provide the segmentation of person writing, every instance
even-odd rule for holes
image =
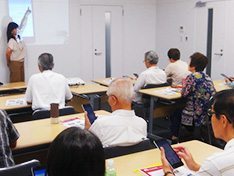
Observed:
[[[24,61],[26,54],[26,49],[25,44],[20,35],[23,31],[26,25],[28,16],[31,12],[32,11],[28,8],[21,22],[20,26],[19,27],[17,23],[11,22],[8,24],[7,31],[7,35],[8,47],[6,52],[7,66],[9,67],[10,73],[10,82],[17,82],[24,81]]]
[[[234,90],[230,89],[231,90],[225,90],[220,92],[215,95],[213,104],[212,109],[210,109],[208,114],[211,116],[211,121],[214,134],[215,137],[223,140],[227,143],[224,149],[224,151],[216,153],[206,159],[202,165],[200,165],[194,160],[192,155],[187,148],[182,146],[174,147],[174,149],[180,158],[184,160],[187,166],[190,170],[195,171],[197,176],[228,176],[233,175],[234,171],[234,159],[233,161],[234,153]],[[163,170],[166,176],[170,176],[174,175],[172,171],[173,171],[168,162],[165,156],[165,152],[163,148],[161,148],[161,158],[163,166]]]

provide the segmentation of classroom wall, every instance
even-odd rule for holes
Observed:
[[[181,59],[189,63],[189,56],[195,52],[200,52],[206,55],[207,39],[208,8],[214,8],[214,19],[218,9],[218,13],[225,14],[225,18],[222,20],[218,20],[213,27],[218,29],[220,27],[225,26],[224,34],[219,34],[220,36],[213,34],[213,43],[217,44],[224,43],[222,47],[219,47],[224,49],[224,55],[220,58],[215,56],[211,59],[215,59],[222,64],[217,65],[215,70],[218,74],[213,79],[222,79],[219,73],[223,72],[229,75],[234,75],[232,66],[234,63],[233,55],[234,37],[233,29],[234,27],[234,10],[233,12],[234,4],[234,0],[220,0],[214,1],[210,0],[202,1],[207,3],[205,7],[195,7],[197,0],[157,0],[156,9],[156,50],[159,54],[161,67],[165,68],[169,62],[168,60],[167,53],[168,49],[174,47],[181,49]],[[220,51],[216,48],[213,48],[213,53],[217,53]],[[182,33],[180,30],[180,26],[184,26],[184,30]],[[220,9],[221,4],[225,7]]]
[[[167,53],[170,48],[178,48],[181,52],[181,59],[189,63],[189,57],[194,50],[196,44],[195,37],[195,13],[194,2],[188,1],[180,1],[178,0],[174,1],[166,0],[161,1],[157,1],[156,20],[157,18],[156,43],[156,49],[159,55],[160,59],[160,64],[164,69],[169,63],[169,59],[168,61]],[[183,26],[184,32],[180,31],[180,26]]]
[[[89,0],[32,0],[35,32],[35,42],[26,42],[27,48],[27,55],[25,63],[26,83],[32,74],[39,72],[37,66],[37,59],[40,54],[44,52],[49,52],[53,54],[55,59],[55,64],[54,71],[64,74],[67,77],[73,77],[78,76],[82,78],[81,67],[82,67],[81,63],[80,20],[80,13],[79,9],[81,4],[98,5],[123,5],[124,11],[124,40],[123,61],[124,59],[123,72],[125,74],[132,74],[132,72],[140,72],[146,68],[142,62],[145,52],[151,49],[155,49],[156,13],[156,0],[97,0],[93,1]],[[9,71],[6,65],[6,60],[5,53],[7,48],[6,27],[10,20],[8,13],[8,0],[0,0],[0,18],[1,22],[0,37],[0,80],[3,82],[9,82]]]

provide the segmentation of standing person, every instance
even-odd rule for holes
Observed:
[[[223,140],[227,143],[224,149],[224,151],[215,153],[204,161],[202,165],[196,163],[188,149],[186,147],[180,146],[174,147],[174,149],[180,158],[184,160],[189,169],[195,171],[197,176],[228,176],[233,175],[234,171],[234,112],[234,90],[225,90],[217,93],[214,99],[214,103],[212,109],[210,109],[209,114],[211,117],[212,128],[214,132],[215,137]],[[161,158],[163,166],[163,170],[166,176],[174,176],[172,169],[169,164],[165,156],[164,148],[161,148]],[[198,150],[202,150],[199,147]]]
[[[209,99],[215,94],[215,90],[212,79],[208,75],[203,72],[208,63],[208,58],[202,54],[197,52],[190,56],[191,60],[189,66],[189,71],[192,73],[186,77],[184,88],[183,86],[181,93],[182,97],[186,98],[186,104],[181,114],[181,110],[177,110],[174,114],[171,119],[171,124],[172,140],[176,140],[178,137],[181,123],[186,129],[189,135],[193,135],[195,128],[202,126],[205,122],[206,114],[208,107],[209,103]]]
[[[176,48],[171,48],[168,52],[168,56],[170,63],[167,67],[166,66],[165,72],[169,78],[170,75],[172,78],[172,85],[181,85],[182,83],[182,79],[184,79],[191,73],[188,70],[188,64],[185,62],[180,60],[180,51]]]
[[[28,9],[27,10],[21,22],[20,26],[19,27],[17,23],[11,22],[8,24],[7,31],[7,35],[8,47],[6,52],[7,66],[9,67],[10,73],[10,82],[17,82],[24,81],[24,61],[26,54],[26,49],[25,44],[20,35],[20,33],[22,33],[25,27],[27,22],[27,18],[31,11],[32,10]]]

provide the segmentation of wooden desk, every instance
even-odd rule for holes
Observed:
[[[20,137],[17,142],[17,146],[14,150],[30,147],[31,147],[44,144],[51,143],[58,134],[67,128],[61,124],[61,121],[57,124],[51,124],[50,122],[50,118],[46,118],[48,119],[36,120],[27,122],[17,123],[16,122],[15,126],[18,131],[20,135]],[[84,117],[84,113],[79,113],[81,114],[76,114],[64,116],[60,116],[60,120],[68,119],[76,117]],[[110,114],[109,112],[100,110],[102,111],[96,111],[94,112],[98,115],[106,115]]]
[[[151,149],[153,150],[149,150],[133,154],[126,155],[124,156],[113,158],[114,162],[114,167],[115,165],[117,175],[120,176],[136,176],[138,175],[132,171],[149,165],[150,165],[158,163],[161,163],[161,158],[159,149]],[[215,147],[199,141],[193,140],[194,141],[185,142],[180,144],[172,145],[174,146],[179,145],[188,147],[195,160],[197,163],[202,164],[206,158],[212,155],[213,153],[223,151],[220,149]]]
[[[224,80],[216,80],[214,81],[213,81],[216,91],[218,92],[223,90],[232,89],[232,88],[227,85]]]
[[[19,89],[26,89],[27,85],[25,82],[16,82],[12,83],[7,83],[3,85],[0,86],[0,91],[10,90]]]
[[[106,92],[108,88],[107,87],[96,84],[90,83],[86,82],[88,83],[85,83],[85,85],[75,86],[71,86],[70,88],[72,92],[72,93],[77,94],[91,94],[103,92]]]
[[[93,79],[92,81],[101,85],[105,86],[109,86],[110,82],[116,78],[103,78],[101,79]],[[131,76],[129,77],[133,83],[134,85],[136,81],[136,80],[134,76]]]
[[[9,95],[0,97],[0,105],[1,109],[7,110],[20,109],[24,108],[31,107],[31,105],[18,105],[10,106],[6,106],[6,101],[10,99],[19,99],[24,98],[24,94],[19,94],[15,95]]]
[[[98,94],[102,94],[106,92],[108,88],[105,86],[97,85],[99,84],[90,83],[86,82],[88,83],[85,83],[85,85],[75,86],[70,87],[71,91],[72,91],[73,95],[83,97],[81,98],[89,99],[90,101],[91,106],[96,110],[96,109],[100,109],[100,102],[99,100],[98,107],[99,108],[94,107],[95,103],[94,104],[95,98],[100,98],[100,97],[96,95]]]
[[[154,105],[160,98],[163,99],[172,100],[176,99],[180,99],[181,98],[181,94],[179,93],[180,94],[168,95],[164,95],[156,92],[154,91],[160,90],[167,89],[165,88],[170,88],[170,86],[166,86],[168,87],[163,87],[147,89],[143,89],[139,90],[139,92],[145,94],[150,95],[151,99],[150,97],[150,108],[149,121],[149,125],[148,132],[151,134],[153,130],[153,119]]]
[[[179,94],[171,95],[164,95],[156,92],[154,91],[160,90],[167,89],[165,88],[170,88],[170,86],[166,86],[168,87],[153,88],[149,89],[142,89],[138,92],[149,95],[151,96],[150,103],[150,107],[149,124],[149,133],[152,133],[153,127],[153,118],[154,104],[160,99],[164,99],[171,100],[180,99],[182,97],[180,93]],[[223,80],[215,80],[217,81],[213,81],[214,85],[215,88],[217,92],[222,91],[220,90],[232,89],[226,85],[222,85]]]

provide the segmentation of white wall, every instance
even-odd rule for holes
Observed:
[[[144,53],[148,50],[155,49],[156,14],[156,0],[97,0],[93,1],[89,0],[52,0],[48,1],[44,0],[32,0],[35,32],[35,39],[38,40],[34,43],[26,43],[27,47],[27,56],[25,65],[26,77],[26,83],[31,75],[38,72],[37,63],[37,59],[40,54],[44,52],[49,52],[53,54],[55,59],[55,66],[54,71],[64,74],[67,77],[82,76],[81,70],[82,64],[81,66],[80,19],[80,4],[123,5],[125,13],[124,18],[124,52],[123,56],[124,64],[123,69],[124,74],[130,74],[133,72],[140,72],[145,69],[142,62]],[[1,26],[0,33],[1,37],[0,42],[0,81],[5,82],[9,82],[9,71],[6,65],[6,59],[5,54],[7,46],[6,33],[6,27],[9,21],[8,12],[8,0],[0,0],[0,12]],[[63,31],[67,31],[63,24],[68,25],[69,32],[68,30],[69,35],[67,41],[63,43],[58,38],[64,35]],[[63,6],[68,6],[68,10],[61,10]],[[66,17],[68,17],[68,22],[66,22]],[[49,42],[43,43],[44,40]]]
[[[157,19],[156,42],[156,51],[158,52],[160,59],[160,64],[164,69],[169,63],[169,59],[168,61],[167,53],[170,48],[178,48],[181,52],[181,59],[189,63],[189,57],[192,53],[194,49],[195,37],[194,39],[195,27],[195,21],[194,23],[195,16],[194,3],[190,1],[158,1],[157,6],[157,14],[156,19]],[[184,26],[184,32],[180,32],[180,26]],[[186,39],[187,36],[187,41]]]
[[[160,58],[160,65],[165,68],[169,62],[167,56],[167,51],[172,47],[179,48],[182,54],[181,59],[189,63],[189,56],[195,52],[200,52],[206,55],[207,35],[208,12],[208,8],[214,8],[214,19],[216,14],[216,8],[219,7],[218,3],[220,3],[227,8],[219,9],[219,13],[225,14],[225,19],[221,20],[216,20],[214,28],[219,29],[217,28],[221,26],[225,26],[225,32],[219,36],[213,34],[213,44],[216,45],[223,42],[224,39],[225,46],[223,47],[224,51],[224,55],[222,56],[223,64],[216,66],[214,71],[217,73],[214,79],[223,79],[219,74],[223,72],[229,75],[234,75],[233,69],[234,61],[233,57],[234,35],[233,31],[234,25],[233,19],[234,17],[234,0],[220,0],[214,1],[210,0],[202,1],[207,3],[205,7],[195,7],[197,0],[157,0],[156,17],[157,21],[156,30],[156,50],[159,54]],[[179,32],[179,28],[182,24],[185,29],[183,33]],[[220,51],[220,49],[214,48],[213,53]],[[219,59],[216,55],[211,59]],[[188,37],[188,41],[184,41],[185,37]]]

